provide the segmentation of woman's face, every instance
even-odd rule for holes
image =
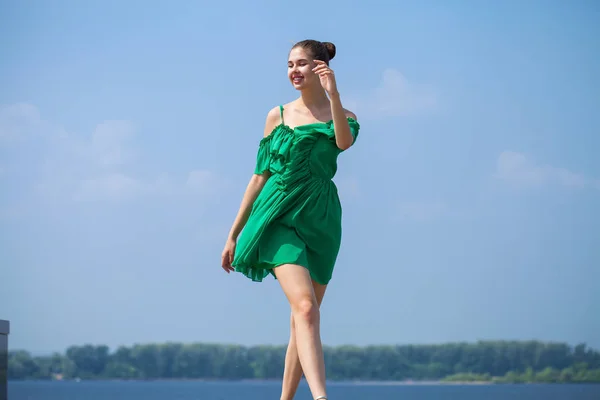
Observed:
[[[315,66],[311,56],[301,47],[297,47],[292,49],[289,55],[288,64],[288,78],[296,90],[301,90],[312,85],[316,79],[316,75],[312,72],[312,68]]]

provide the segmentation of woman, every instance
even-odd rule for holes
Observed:
[[[293,399],[303,373],[315,399],[326,400],[324,356],[320,337],[320,305],[331,277],[341,243],[341,208],[335,184],[331,181],[337,169],[336,161],[339,154],[352,146],[360,130],[355,114],[343,108],[333,72],[329,67],[330,60],[335,56],[336,50],[333,43],[305,40],[294,45],[290,51],[288,63],[288,77],[294,88],[300,91],[300,97],[291,103],[273,108],[267,115],[264,134],[259,146],[254,174],[248,185],[222,254],[222,266],[227,272],[236,271],[259,283],[270,274],[279,282],[290,304],[291,310],[291,333],[286,355],[281,399]]]

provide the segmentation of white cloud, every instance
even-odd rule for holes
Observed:
[[[92,178],[84,179],[78,183],[73,196],[73,200],[82,202],[85,201],[107,201],[116,202],[130,200],[138,196],[146,195],[167,194],[172,192],[171,182],[165,174],[152,181],[146,181],[134,178],[125,174],[116,172],[105,174]]]
[[[121,201],[131,199],[138,195],[150,193],[153,183],[133,176],[126,171],[127,167],[134,161],[134,152],[129,142],[136,134],[133,123],[126,121],[105,121],[97,125],[91,135],[87,136],[67,134],[54,138],[45,151],[41,170],[42,176],[36,187],[40,194],[65,200],[86,201]]]
[[[400,202],[397,207],[397,215],[402,220],[411,220],[421,222],[427,222],[438,218],[447,212],[447,208],[445,204],[441,202]]]
[[[433,109],[438,104],[438,95],[432,86],[411,82],[399,71],[388,67],[383,73],[381,82],[377,88],[358,99],[350,99],[348,103],[355,107],[356,113],[365,114],[377,117],[395,117],[419,114]]]
[[[6,139],[13,138],[23,133],[23,128],[27,126],[35,125],[40,122],[40,116],[37,108],[28,104],[19,103],[0,108],[0,139]]]
[[[143,176],[143,171],[136,164],[136,150],[133,143],[137,132],[134,123],[126,120],[110,120],[99,123],[90,135],[78,135],[70,134],[52,124],[42,120],[39,112],[35,106],[23,104],[0,108],[0,135],[4,137],[19,138],[21,146],[12,150],[25,154],[33,146],[40,147],[39,158],[34,159],[37,165],[22,166],[39,170],[37,181],[31,183],[41,198],[56,201],[90,202],[94,201],[117,202],[132,200],[140,196],[185,194],[200,195],[221,190],[225,187],[211,171],[191,171],[187,177],[174,178],[165,173],[152,177]],[[38,140],[40,135],[47,140],[42,141]],[[138,171],[135,175],[132,170]]]
[[[553,184],[567,187],[578,188],[582,188],[589,186],[600,188],[600,180],[589,178],[581,174],[570,171],[568,169],[546,165],[539,165],[522,153],[511,151],[504,151],[499,156],[496,165],[495,178],[520,186],[538,186],[548,184]]]
[[[73,200],[81,202],[101,201],[118,202],[131,200],[141,196],[178,196],[189,195],[206,199],[219,197],[229,187],[228,182],[222,179],[214,172],[207,170],[193,170],[188,173],[187,179],[179,179],[163,174],[152,180],[137,179],[129,175],[119,172],[102,174],[96,177],[83,180],[79,182],[74,194]]]
[[[61,128],[50,124],[46,121],[42,119],[38,109],[34,106],[26,103],[17,103],[6,106],[0,106],[0,144],[19,142],[33,136],[40,138],[48,138],[48,136],[59,136],[64,132]]]

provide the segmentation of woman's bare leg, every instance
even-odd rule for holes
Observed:
[[[324,359],[320,335],[320,311],[310,275],[306,268],[298,265],[290,264],[285,264],[274,269],[275,274],[290,304],[294,320],[297,354],[305,377],[307,381],[313,397],[326,396]]]
[[[290,338],[287,349],[285,359],[285,363],[281,396],[280,400],[292,400],[296,392],[302,377],[303,371],[298,356],[296,341],[295,323],[293,314],[292,312],[290,319]],[[321,306],[322,302],[327,286],[319,284],[313,280],[312,282],[313,288],[318,305]]]

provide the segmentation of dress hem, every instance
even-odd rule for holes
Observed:
[[[327,285],[331,279],[323,281],[315,277],[311,270],[306,265],[300,264],[296,261],[291,261],[287,262],[281,262],[277,263],[261,262],[260,265],[265,265],[262,267],[249,266],[243,264],[233,265],[235,272],[241,273],[243,275],[254,282],[262,283],[269,274],[277,281],[277,278],[273,270],[273,269],[286,264],[298,265],[306,269],[309,273],[312,280],[321,285]]]

